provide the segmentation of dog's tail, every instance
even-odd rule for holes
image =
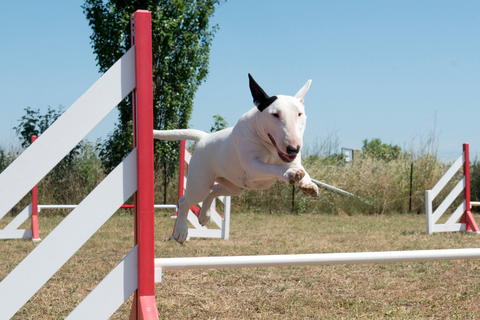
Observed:
[[[194,129],[178,129],[176,130],[153,130],[154,139],[163,140],[171,140],[175,141],[180,140],[189,140],[198,141],[209,134],[206,132]]]

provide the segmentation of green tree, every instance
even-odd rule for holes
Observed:
[[[211,127],[210,132],[216,132],[227,128],[228,126],[228,124],[226,120],[218,114],[213,116],[214,122],[213,126]]]
[[[100,72],[104,72],[130,48],[130,16],[138,9],[146,9],[152,13],[153,80],[154,102],[154,128],[163,130],[188,127],[193,105],[194,95],[201,83],[205,80],[208,73],[210,46],[218,26],[211,27],[209,21],[213,15],[215,8],[223,0],[166,0],[152,1],[86,0],[82,7],[93,32],[90,38]],[[119,117],[115,129],[101,145],[100,155],[107,170],[113,169],[132,148],[132,117],[131,96],[119,104]],[[166,187],[177,165],[178,155],[178,142],[157,141],[155,145],[155,167],[162,169]]]
[[[25,114],[18,120],[19,124],[13,128],[16,133],[19,137],[23,148],[27,148],[31,143],[31,137],[34,135],[39,136],[45,132],[64,112],[63,107],[59,105],[58,110],[52,109],[49,105],[45,114],[41,114],[39,109],[33,109],[29,107],[25,108]],[[62,160],[70,163],[78,153],[80,148],[80,143]]]
[[[367,157],[385,160],[386,161],[397,159],[401,156],[401,148],[397,145],[387,144],[383,143],[380,139],[376,138],[369,141],[366,139],[364,140],[362,150],[364,156]]]
[[[59,106],[58,110],[52,109],[49,105],[46,114],[41,114],[39,109],[32,109],[29,107],[25,108],[25,114],[18,121],[20,122],[17,126],[13,128],[21,140],[21,144],[23,148],[27,148],[31,143],[31,138],[34,134],[38,136],[41,134],[54,122],[63,114],[63,107]]]

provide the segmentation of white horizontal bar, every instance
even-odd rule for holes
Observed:
[[[161,205],[154,205],[154,208],[157,209],[177,209],[178,211],[177,205],[172,205],[165,204]]]
[[[444,187],[461,167],[463,164],[465,160],[464,159],[464,153],[462,153],[462,154],[447,171],[432,189],[432,191],[433,195],[431,200],[433,201],[435,198]]]
[[[0,239],[13,239],[28,238],[32,238],[32,231],[31,229],[21,230],[15,229],[17,230],[0,230]]]
[[[37,205],[38,211],[39,211],[43,209],[74,209],[79,205],[65,205],[59,204],[61,205]]]
[[[475,259],[480,259],[480,248],[472,249],[454,249],[432,250],[400,251],[372,252],[339,253],[284,255],[239,256],[174,258],[159,258],[155,259],[155,268],[165,270],[220,268],[259,267],[285,266],[300,265],[331,265],[340,264],[373,263],[404,262],[442,260]]]
[[[434,232],[453,232],[466,231],[466,224],[464,223],[457,223],[453,224],[444,224],[434,225]]]
[[[471,206],[480,206],[480,202],[470,202]]]
[[[39,205],[37,206],[40,212],[41,209],[74,209],[79,205]],[[173,205],[165,205],[161,204],[163,205],[154,205],[154,208],[159,209],[177,209],[177,206],[172,204]]]
[[[352,197],[357,197],[353,194],[338,188],[332,186],[322,182],[315,179],[311,179],[312,181],[313,182],[319,186],[340,194]]]
[[[222,238],[222,230],[218,229],[207,229],[209,228],[195,229],[189,228],[188,231],[188,236],[190,237],[209,238]]]
[[[465,187],[465,177],[463,177],[457,184],[434,212],[432,217],[433,221],[435,224],[438,220],[453,202],[456,198],[463,190]]]

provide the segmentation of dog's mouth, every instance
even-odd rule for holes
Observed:
[[[289,163],[295,160],[296,156],[297,156],[296,154],[290,155],[283,153],[278,147],[275,141],[271,135],[269,133],[268,136],[276,149],[277,152],[279,157],[283,160],[282,161]]]

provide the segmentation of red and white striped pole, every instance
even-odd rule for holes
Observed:
[[[144,10],[138,10],[131,16],[131,32],[132,46],[135,46],[136,62],[136,88],[133,92],[133,144],[137,151],[137,191],[135,195],[135,243],[138,247],[138,288],[135,294],[131,312],[130,319],[142,320],[158,319],[158,313],[155,296],[154,260],[155,256],[154,233],[154,178],[153,109],[152,47],[151,13]]]
[[[464,162],[463,171],[465,179],[464,197],[466,204],[466,210],[460,220],[460,223],[466,223],[466,230],[469,231],[478,232],[480,231],[475,221],[471,212],[470,183],[470,179],[469,156],[469,146],[468,142],[463,144],[464,158]]]
[[[32,210],[31,214],[32,228],[32,240],[34,241],[38,241],[40,240],[39,236],[38,225],[38,199],[37,195],[38,195],[37,185],[35,185],[32,190],[32,205],[31,210]],[[38,137],[34,134],[31,138],[31,142],[33,143],[37,138]]]

